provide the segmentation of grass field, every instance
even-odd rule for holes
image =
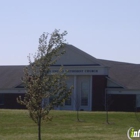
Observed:
[[[110,112],[109,115],[110,125],[105,124],[105,112],[80,112],[80,116],[81,122],[77,122],[76,119],[76,112],[70,111],[51,111],[49,114],[53,116],[53,120],[50,122],[43,122],[42,125],[42,140],[128,140],[127,136],[126,135],[127,131],[130,127],[134,127],[136,130],[140,129],[140,122],[137,121],[134,113],[130,113],[118,112],[119,113],[114,112]],[[5,110],[1,109],[0,112],[0,140],[37,140],[37,125],[29,118],[27,110]],[[136,139],[135,137],[134,140]]]

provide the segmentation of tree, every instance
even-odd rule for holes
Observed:
[[[79,115],[80,107],[80,100],[79,102],[78,97],[74,98],[76,97],[71,98],[73,99],[76,110],[76,117],[78,122],[81,122],[82,120],[81,121]]]
[[[22,101],[21,97],[17,98],[17,102],[21,104],[27,106],[25,107],[29,110],[29,114],[31,118],[38,126],[38,140],[41,140],[41,124],[42,120],[50,120],[52,119],[48,115],[51,109],[62,104],[68,98],[71,93],[72,89],[72,87],[68,89],[67,87],[66,80],[66,74],[60,66],[60,68],[57,72],[53,73],[52,72],[50,68],[53,64],[54,65],[59,57],[64,54],[64,48],[65,46],[64,41],[65,43],[64,36],[68,33],[65,31],[61,34],[59,30],[55,30],[52,34],[46,33],[44,33],[40,36],[39,40],[39,44],[37,53],[33,56],[34,61],[32,62],[30,54],[29,57],[29,66],[27,66],[24,70],[24,75],[22,79],[23,82],[25,86],[26,92],[24,99]]]
[[[104,106],[105,104],[106,117],[106,123],[109,124],[111,124],[109,122],[109,118],[108,114],[109,108],[113,102],[111,95],[112,94],[107,94],[107,89],[105,89],[105,97],[104,101],[105,99]]]

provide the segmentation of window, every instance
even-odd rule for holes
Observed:
[[[70,97],[65,101],[65,105],[71,105],[71,97]]]
[[[67,106],[71,106],[72,104],[71,97],[72,99],[71,95],[65,102],[66,107]],[[70,82],[67,82],[67,87],[69,88],[73,85],[72,82],[68,81]]]
[[[87,106],[88,105],[88,101],[89,87],[89,83],[87,82],[82,82],[81,85],[81,105],[83,106]]]
[[[55,97],[51,96],[49,98],[49,103],[52,103],[53,102],[53,98]]]
[[[0,94],[0,105],[4,105],[4,94]]]

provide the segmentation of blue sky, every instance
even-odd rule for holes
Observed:
[[[0,0],[0,51],[1,49],[0,58],[0,65],[24,65],[29,63],[27,57],[29,53],[35,53],[37,49],[38,45],[38,38],[43,32],[47,32],[51,33],[55,29],[59,29],[62,31],[66,30],[69,33],[66,37],[67,42],[75,46],[84,51],[97,58],[126,62],[135,63],[140,64],[140,0],[4,0]]]

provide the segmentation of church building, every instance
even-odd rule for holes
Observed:
[[[54,109],[61,110],[70,110],[93,111],[103,111],[107,109],[110,111],[135,111],[135,109],[139,109],[140,105],[140,64],[135,64],[120,62],[106,60],[98,59],[71,45],[66,45],[66,53],[59,58],[55,65],[51,66],[51,72],[53,73],[57,72],[61,65],[63,65],[63,69],[67,71],[68,80],[67,81],[68,86],[74,85],[74,88],[70,98],[65,102],[63,106],[58,107]],[[25,93],[24,85],[21,82],[21,78],[23,75],[23,70],[25,66],[0,66],[0,108],[20,109],[25,107],[20,105],[16,101],[16,97],[20,96],[24,97]]]

